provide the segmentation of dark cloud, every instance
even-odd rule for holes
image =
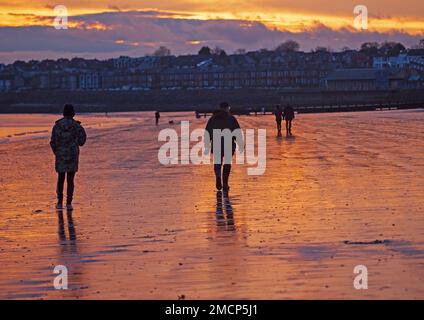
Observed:
[[[261,48],[274,48],[280,43],[288,39],[299,41],[302,50],[309,50],[318,46],[328,46],[334,49],[339,49],[345,46],[354,48],[367,41],[399,41],[409,46],[417,43],[422,36],[413,36],[403,32],[380,33],[376,32],[359,32],[345,28],[337,31],[333,30],[318,22],[315,26],[303,32],[292,32],[270,29],[260,22],[253,22],[238,20],[207,20],[179,19],[171,17],[162,18],[163,13],[154,11],[134,11],[130,12],[112,12],[79,16],[70,18],[69,22],[77,27],[64,30],[57,30],[52,27],[43,26],[21,27],[0,27],[1,56],[3,60],[13,60],[13,52],[27,52],[29,60],[32,56],[31,53],[49,52],[49,56],[56,52],[57,57],[82,54],[94,57],[116,56],[117,54],[142,55],[153,52],[154,48],[160,45],[165,45],[177,54],[196,52],[202,45],[219,46],[231,52],[239,48],[254,50]],[[11,59],[5,58],[9,52]]]
[[[109,9],[114,11],[121,12],[122,10],[119,6],[115,5],[109,5],[108,8]]]

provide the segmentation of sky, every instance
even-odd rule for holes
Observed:
[[[318,46],[330,47],[336,51],[344,47],[357,48],[365,41],[400,41],[410,48],[424,38],[424,0],[371,0],[367,1],[331,0],[314,1],[310,0],[251,0],[245,1],[223,0],[189,0],[147,1],[127,0],[116,1],[86,0],[62,1],[58,3],[47,1],[0,0],[0,62],[9,63],[17,60],[70,58],[77,57],[105,59],[122,55],[133,56],[141,56],[152,53],[160,46],[167,46],[173,54],[185,54],[196,53],[204,44],[213,47],[218,46],[230,53],[238,49],[255,50],[263,48],[271,49],[290,38],[299,42],[301,50],[308,51]],[[365,5],[368,10],[368,30],[358,30],[354,28],[354,8],[358,5]],[[54,28],[55,13],[54,8],[58,4],[66,6],[68,17],[68,29],[58,30]]]

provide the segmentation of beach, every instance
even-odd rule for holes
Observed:
[[[265,175],[249,177],[246,165],[233,165],[228,198],[221,198],[215,191],[212,165],[160,165],[157,154],[163,142],[158,141],[159,131],[169,127],[178,131],[180,121],[189,120],[191,129],[204,128],[207,118],[196,119],[193,113],[163,113],[159,127],[154,125],[154,116],[152,112],[84,115],[77,117],[87,129],[88,141],[81,151],[80,170],[77,175],[73,214],[55,212],[55,185],[54,158],[49,145],[49,133],[58,115],[0,115],[0,298],[5,299],[424,299],[424,199],[424,109],[415,110],[297,115],[292,138],[276,138],[274,116],[238,116],[242,128],[267,128],[267,163]],[[53,268],[62,264],[69,269],[69,290],[55,290]],[[368,290],[356,290],[353,285],[354,267],[362,264],[368,268]]]

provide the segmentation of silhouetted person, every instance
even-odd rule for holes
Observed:
[[[224,101],[214,113],[207,123],[206,130],[209,134],[209,142],[205,138],[206,148],[207,151],[212,141],[212,146],[211,150],[214,155],[214,168],[216,179],[216,189],[228,191],[229,189],[229,178],[231,170],[231,161],[236,149],[236,142],[243,151],[244,146],[243,139],[241,132],[240,126],[236,118],[230,114],[230,105]],[[220,150],[214,150],[214,130],[218,130],[223,130],[228,129],[234,134],[231,138],[231,154],[225,154],[225,140],[223,136],[221,136],[220,143]]]
[[[274,112],[275,117],[277,125],[278,136],[280,136],[282,135],[281,130],[282,132],[282,120],[283,114],[281,107],[278,105],[277,105]]]
[[[155,114],[155,120],[157,126],[159,123],[160,116],[160,112],[158,111],[156,111]]]
[[[285,119],[286,123],[286,134],[287,136],[292,135],[292,130],[291,132],[292,126],[292,121],[294,120],[295,116],[294,109],[290,106],[289,105],[284,108],[283,117]]]
[[[75,175],[78,170],[79,158],[79,147],[84,145],[86,141],[86,133],[80,122],[73,119],[75,115],[74,107],[68,103],[64,108],[63,115],[64,117],[56,122],[53,128],[50,143],[52,150],[55,155],[55,169],[58,174],[57,189],[57,204],[56,208],[59,210],[63,210],[63,195],[65,176],[67,180],[67,193],[66,210],[72,210],[72,204],[74,189],[74,179]]]

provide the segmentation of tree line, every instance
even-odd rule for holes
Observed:
[[[401,42],[386,41],[381,43],[375,42],[365,42],[360,46],[359,51],[371,56],[396,56],[408,49],[402,44]],[[296,52],[300,51],[300,46],[298,42],[294,40],[286,40],[272,50],[266,49],[261,49],[258,51],[290,52]],[[198,55],[207,56],[227,56],[227,52],[222,48],[218,46],[211,48],[208,46],[204,46],[198,51]],[[161,46],[151,55],[163,57],[171,55],[171,50],[165,46]],[[335,51],[328,47],[319,46],[311,50],[311,52],[330,52]],[[411,47],[411,49],[424,49],[424,39],[421,39],[418,44]],[[246,49],[241,48],[234,51],[234,54],[246,54]],[[341,48],[342,52],[353,50],[355,50],[348,47]]]

